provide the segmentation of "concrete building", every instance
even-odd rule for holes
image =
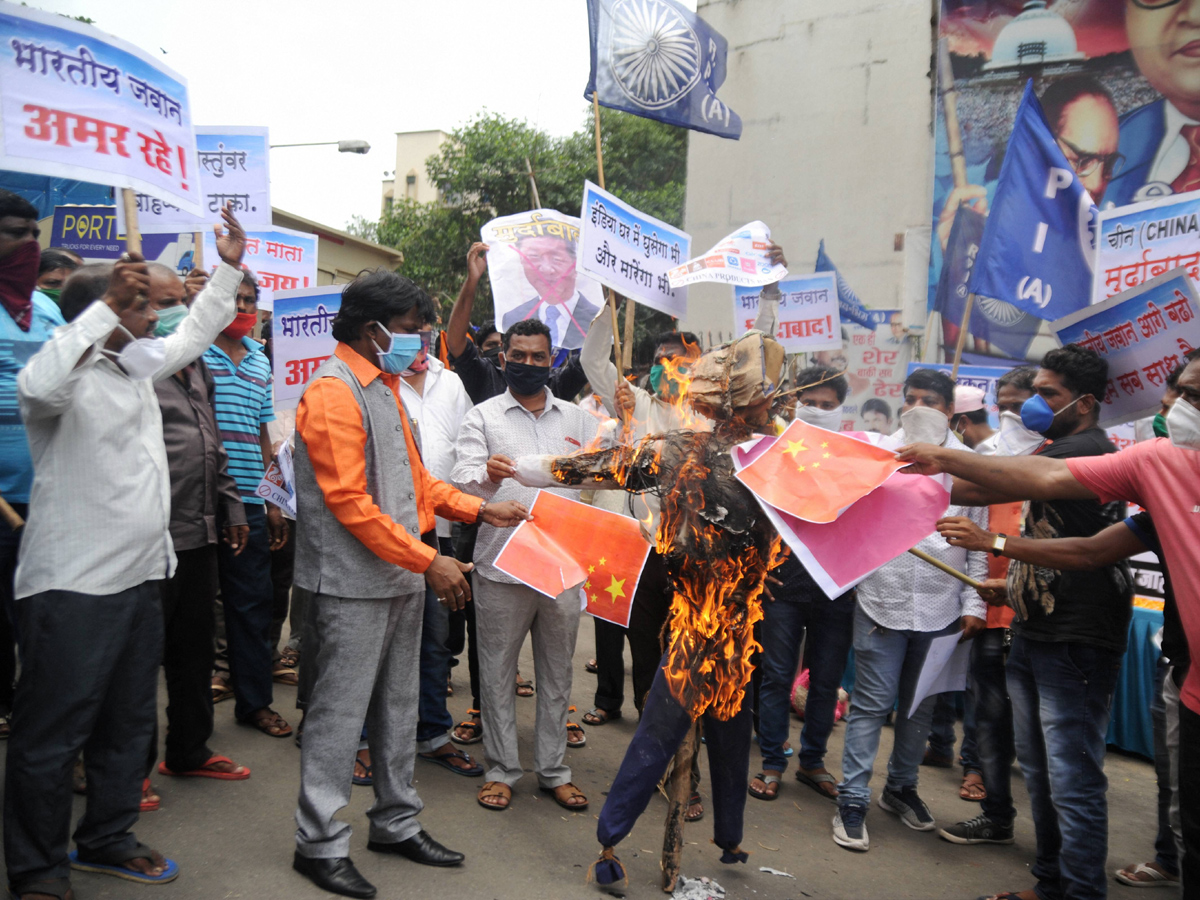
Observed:
[[[932,195],[934,89],[931,69],[936,37],[938,0],[699,0],[698,13],[728,40],[727,78],[718,96],[742,117],[744,129],[739,142],[692,132],[689,143],[685,222],[696,256],[743,224],[761,218],[786,250],[792,271],[811,273],[820,239],[825,238],[827,253],[866,304],[876,308],[906,307],[906,325],[924,327]],[[689,289],[689,329],[729,335],[734,324],[730,287],[702,283]]]
[[[450,138],[448,134],[440,130],[401,132],[396,134],[395,167],[391,178],[383,181],[382,190],[382,208],[385,213],[395,201],[407,199],[422,203],[429,203],[438,200],[438,188],[429,180],[425,165],[427,159],[438,152],[443,143]]]
[[[318,239],[318,285],[349,283],[362,269],[379,268],[396,269],[403,263],[403,254],[398,250],[373,243],[350,234],[273,207],[272,218],[274,225],[317,235]]]

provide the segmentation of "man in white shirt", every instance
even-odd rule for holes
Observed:
[[[159,582],[174,575],[176,560],[168,530],[171,496],[161,417],[152,383],[195,361],[233,317],[245,235],[229,210],[222,212],[229,234],[216,227],[221,265],[175,332],[165,339],[149,339],[159,320],[148,300],[149,274],[140,257],[119,262],[108,272],[85,266],[65,286],[61,301],[68,324],[59,328],[19,375],[19,400],[35,468],[30,508],[16,576],[16,605],[22,628],[25,665],[17,689],[6,774],[4,837],[9,886],[17,897],[67,897],[69,867],[146,883],[169,881],[178,876],[179,866],[139,843],[130,830],[138,817],[147,757],[155,726],[157,673],[162,660],[163,620]],[[74,832],[77,851],[68,857],[72,796],[69,771],[80,750],[85,750],[88,786],[87,811]]]
[[[900,817],[907,826],[921,832],[935,829],[934,819],[917,793],[918,772],[930,730],[936,695],[929,695],[909,717],[920,671],[933,638],[961,631],[963,641],[972,637],[986,625],[987,604],[971,587],[905,552],[859,584],[854,626],[855,684],[844,737],[843,780],[838,786],[838,811],[833,820],[833,841],[843,847],[864,852],[870,848],[864,819],[871,797],[869,785],[883,725],[898,701],[893,750],[889,762],[887,783],[878,801],[881,808]],[[927,369],[914,370],[905,382],[900,431],[880,443],[895,449],[911,442],[910,434],[925,433],[933,444],[964,449],[948,428],[955,387],[946,374]],[[951,548],[935,533],[918,544],[918,548],[982,582],[987,576],[986,554]],[[966,515],[981,526],[986,520],[986,508],[951,506],[948,515]]]

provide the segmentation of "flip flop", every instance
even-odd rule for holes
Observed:
[[[771,784],[781,785],[781,778],[777,775],[767,775],[761,772],[754,778],[764,782],[767,786],[767,790],[761,791],[755,791],[752,786],[748,786],[748,791],[749,795],[757,799],[765,801],[773,801],[778,798],[779,788],[776,789],[774,793],[768,793]]]
[[[355,763],[355,772],[352,776],[352,784],[356,786],[369,786],[373,785],[373,767],[365,764],[356,756]],[[359,767],[367,773],[361,776],[356,773]]]
[[[567,799],[573,799],[577,797],[582,797],[585,802],[577,805],[571,805],[565,800],[560,798],[557,792],[558,788],[554,788],[543,786],[539,786],[540,791],[550,794],[555,802],[561,807],[572,812],[578,812],[588,809],[588,804],[586,796],[573,783],[569,782],[558,787],[568,787],[572,789],[572,793],[569,794]]]
[[[689,815],[685,813],[684,818],[685,822],[695,822],[701,820],[704,816],[704,810],[702,804],[702,796],[697,792],[693,792],[689,798],[688,803],[688,808],[695,806],[700,806],[701,810],[699,814],[695,815]]]
[[[417,753],[419,757],[461,775],[468,777],[478,777],[484,773],[484,766],[474,762],[467,753],[460,751],[455,751],[450,753],[441,754],[429,753]],[[470,764],[467,768],[459,767],[452,764],[449,759],[459,759]]]
[[[153,857],[148,855],[151,851],[144,845],[139,844],[134,850],[128,851],[129,855],[115,863],[86,862],[79,859],[78,850],[69,853],[70,867],[76,870],[111,875],[140,884],[163,884],[174,880],[178,877],[180,870],[178,864],[172,860],[165,859],[164,871],[159,876],[152,876],[132,870],[120,865],[120,862],[142,858],[153,861]],[[123,854],[115,853],[113,859]]]
[[[1145,863],[1141,863],[1134,866],[1124,868],[1116,872],[1115,879],[1122,884],[1133,887],[1154,887],[1179,885],[1179,877],[1172,877]],[[1141,878],[1137,876],[1146,876]]]
[[[812,776],[806,775],[803,771],[798,769],[796,773],[796,777],[798,781],[809,786],[820,795],[831,802],[837,803],[837,796],[828,794],[819,786],[822,784],[832,784],[836,786],[837,782],[836,778],[828,773],[822,773]]]
[[[518,697],[533,697],[536,689],[533,683],[525,679],[518,675],[515,682],[515,692]]]
[[[175,777],[199,777],[223,780],[243,780],[250,777],[251,771],[248,767],[240,766],[242,772],[224,772],[217,770],[211,770],[207,768],[215,763],[227,763],[235,765],[231,759],[225,756],[216,755],[209,758],[202,766],[192,770],[178,772],[169,769],[164,760],[158,764],[158,772],[163,775]]]
[[[145,778],[142,787],[143,797],[139,804],[139,812],[147,812],[158,811],[161,807],[161,797],[155,796],[154,799],[147,799],[145,795],[148,791],[153,792],[150,782],[150,778]]]
[[[459,723],[451,733],[450,738],[454,743],[462,745],[469,745],[478,743],[483,740],[483,727],[480,721],[476,721],[472,718],[470,718]],[[459,729],[471,729],[471,737],[464,739],[457,736],[455,732]],[[468,717],[477,717],[481,714],[479,710],[473,709],[468,711]]]

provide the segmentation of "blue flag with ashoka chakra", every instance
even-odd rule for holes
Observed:
[[[591,71],[584,97],[590,101],[596,92],[599,104],[663,122],[737,140],[742,130],[740,118],[715,95],[726,76],[727,41],[695,14],[673,0],[588,0],[589,26],[591,45]]]

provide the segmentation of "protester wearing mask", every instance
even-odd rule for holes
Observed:
[[[0,467],[0,494],[22,518],[26,518],[34,471],[23,422],[17,411],[17,376],[27,360],[52,336],[55,328],[64,322],[57,304],[35,288],[38,272],[38,211],[32,204],[15,194],[0,189],[0,302],[6,314],[0,314],[0,345],[7,348],[0,356]],[[13,600],[13,582],[22,532],[0,519],[0,653],[0,740],[9,736],[16,665],[15,645],[20,642]]]
[[[982,389],[969,385],[956,385],[953,412],[950,421],[950,426],[956,437],[970,449],[978,450],[981,445],[993,437],[996,432],[991,427],[985,403],[985,395]]]
[[[1039,883],[1038,896],[1103,896],[1105,889],[1108,827],[1103,764],[1110,702],[1125,649],[1133,585],[1124,563],[1085,571],[1061,571],[1014,560],[1007,573],[1008,601],[1016,612],[1012,625],[1013,639],[1007,663],[1007,683],[1012,705],[1017,752],[1029,794],[1038,848],[1032,873]],[[994,457],[985,460],[990,472],[1018,470],[1036,472],[1051,464],[1068,472],[1116,451],[1098,424],[1100,404],[1108,383],[1108,363],[1093,351],[1070,343],[1046,354],[1032,384],[1036,393],[1021,406],[1022,423],[1048,440],[1036,452],[1017,461]],[[1102,504],[1076,484],[1074,492],[1034,496],[1022,531],[1025,538],[1087,538],[1124,517],[1121,502]],[[980,505],[1029,497],[1023,477],[999,487],[970,467],[951,472],[975,482],[955,481],[952,502]],[[1012,839],[1011,821],[996,821],[996,837]],[[1151,510],[1166,546],[1167,518]],[[1003,552],[1004,535],[997,535],[995,553]],[[943,449],[936,456],[959,457]]]
[[[82,264],[80,259],[72,253],[55,248],[41,250],[37,280],[37,289],[49,297],[57,303],[65,280]]]
[[[784,747],[789,738],[791,692],[798,667],[809,671],[809,688],[800,743],[797,778],[828,800],[837,800],[836,779],[824,766],[827,743],[834,725],[839,688],[853,637],[855,594],[851,590],[833,599],[828,598],[791,554],[772,574],[781,584],[771,588],[773,600],[763,603],[763,619],[759,638],[762,648],[759,665],[762,675],[758,690],[759,735],[764,770],[749,783],[750,796],[773,801],[780,789],[780,780],[788,765]],[[798,396],[796,418],[818,427],[840,431],[841,407],[850,389],[845,377],[829,367],[813,366],[795,374]],[[800,660],[802,643],[806,648],[804,664]]]
[[[271,630],[274,591],[271,575],[271,551],[280,548],[288,539],[288,526],[279,508],[263,501],[256,490],[273,455],[267,424],[274,420],[271,367],[260,344],[248,336],[257,321],[257,285],[248,271],[237,291],[237,315],[203,356],[214,380],[213,405],[228,458],[228,471],[238,484],[250,533],[244,548],[236,554],[230,546],[219,547],[219,570],[231,685],[215,673],[212,684],[214,699],[231,688],[235,697],[235,716],[239,723],[252,726],[270,737],[283,738],[292,734],[292,728],[271,706],[273,698]]]
[[[210,683],[214,652],[214,603],[218,590],[217,542],[225,542],[236,556],[246,541],[248,528],[237,484],[227,472],[227,459],[211,404],[214,387],[211,374],[199,358],[169,377],[155,381],[172,490],[170,532],[177,559],[176,575],[161,583],[164,620],[164,667],[168,699],[165,759],[159,767],[160,774],[239,780],[249,777],[250,770],[212,752],[206,744],[214,730]],[[165,340],[176,332],[189,313],[189,301],[193,294],[171,267],[151,262],[149,300],[158,317],[154,335]],[[188,276],[194,284],[204,284],[203,272]],[[152,762],[158,749],[152,748]]]
[[[965,641],[985,628],[986,604],[970,586],[905,552],[859,583],[853,640],[857,675],[844,737],[843,781],[838,787],[838,813],[833,820],[833,840],[843,848],[865,851],[870,847],[865,818],[871,796],[869,786],[884,722],[898,701],[902,713],[896,717],[894,742],[886,785],[878,801],[881,808],[900,817],[908,827],[922,832],[935,829],[934,818],[917,792],[918,775],[928,737],[936,695],[928,696],[909,717],[921,667],[933,638],[958,632]],[[916,369],[905,379],[900,431],[881,440],[883,446],[898,448],[918,434],[934,445],[965,450],[948,428],[955,387],[946,374],[929,369]],[[916,547],[977,580],[986,578],[986,555],[949,546],[936,533],[922,540]],[[951,506],[952,514],[967,516],[982,527],[987,521],[983,510]]]
[[[195,359],[232,317],[245,236],[229,209],[221,211],[229,233],[217,228],[216,246],[222,262],[188,318],[166,339],[150,337],[158,321],[147,296],[150,276],[138,255],[109,267],[84,267],[69,280],[62,295],[64,315],[70,321],[33,357],[19,377],[19,396],[35,469],[31,508],[16,578],[17,609],[23,623],[25,666],[17,690],[6,774],[4,836],[9,888],[18,896],[37,892],[68,897],[70,866],[152,884],[176,878],[179,867],[138,842],[130,830],[137,818],[155,720],[157,671],[162,660],[163,618],[159,583],[175,573],[176,560],[168,530],[171,496],[161,419],[151,381],[168,377]],[[72,796],[67,773],[83,745],[88,747],[87,811],[73,834],[77,851],[68,858]],[[153,372],[141,366],[152,357],[160,362]],[[129,353],[134,344],[150,349]]]
[[[531,633],[538,686],[534,768],[540,786],[565,808],[574,812],[586,808],[588,798],[571,783],[571,768],[564,763],[572,677],[572,662],[580,614],[579,593],[573,588],[554,598],[545,597],[493,566],[508,534],[491,525],[482,525],[473,554],[477,569],[474,584],[482,697],[483,737],[488,780],[479,792],[479,804],[490,810],[501,811],[510,804],[513,785],[524,775],[517,746],[514,683],[520,650],[527,634]],[[574,404],[555,398],[547,387],[552,352],[548,326],[533,318],[520,321],[505,332],[501,361],[508,390],[468,411],[460,431],[452,480],[463,490],[491,502],[514,500],[531,507],[538,491],[513,482],[514,460],[522,455],[571,453],[585,448],[597,433],[598,421]]]

